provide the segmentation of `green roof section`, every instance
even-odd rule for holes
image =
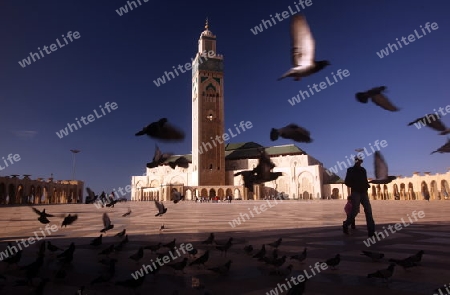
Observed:
[[[225,160],[251,159],[259,158],[259,149],[265,149],[266,153],[270,156],[287,155],[306,155],[307,153],[293,144],[277,146],[265,147],[257,143],[253,142],[244,142],[240,143],[229,143],[225,145]],[[176,161],[179,157],[185,157],[192,164],[192,154],[186,154],[184,155],[173,155],[163,163],[168,163]]]

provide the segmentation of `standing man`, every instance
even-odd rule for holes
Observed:
[[[364,167],[360,167],[363,162],[362,158],[355,157],[354,159],[355,163],[353,167],[348,168],[345,179],[345,185],[351,188],[351,193],[353,204],[351,213],[343,223],[343,233],[349,235],[348,226],[353,223],[361,205],[363,206],[366,218],[366,222],[368,231],[368,236],[372,238],[375,234],[375,223],[372,214],[372,210],[367,191],[370,186],[367,179],[367,173]]]

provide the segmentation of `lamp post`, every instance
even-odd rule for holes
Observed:
[[[69,150],[72,152],[73,165],[72,166],[72,180],[75,180],[75,155],[81,151],[79,150],[73,149]]]

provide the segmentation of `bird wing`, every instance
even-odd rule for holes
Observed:
[[[385,161],[383,156],[381,155],[380,151],[376,151],[374,157],[374,167],[375,175],[376,179],[387,179],[388,175],[388,167]]]
[[[435,120],[430,120],[430,122],[426,125],[437,131],[445,131],[447,128],[438,117],[433,115],[433,119]]]
[[[159,212],[159,213],[163,213],[164,209],[164,205],[161,203],[155,200],[154,203],[155,201],[155,205]]]
[[[398,111],[399,109],[391,103],[387,97],[384,94],[380,93],[373,96],[372,97],[372,101],[377,105],[386,110],[391,111]]]
[[[159,163],[159,161],[161,158],[162,153],[161,152],[157,144],[155,144],[155,150],[153,158],[153,162],[155,163]]]
[[[173,201],[174,200],[179,201],[181,198],[181,193],[177,191],[174,191],[172,194]]]
[[[314,63],[315,53],[315,41],[313,37],[306,19],[303,15],[296,14],[292,17],[291,26],[292,58],[292,62],[294,66],[309,66]]]
[[[33,207],[31,207],[34,212],[39,215],[41,215],[41,211],[40,211],[37,209]]]
[[[103,213],[102,221],[103,219],[104,228],[108,228],[111,224],[111,221],[107,213],[105,213],[107,212]]]
[[[93,191],[88,187],[86,187],[86,190],[88,194],[91,199],[92,200],[96,199],[95,198],[95,195]]]
[[[78,215],[74,214],[76,215],[70,216],[69,220],[71,224],[72,223],[78,219]]]

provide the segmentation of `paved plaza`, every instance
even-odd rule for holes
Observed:
[[[16,282],[25,277],[25,272],[18,268],[35,261],[41,241],[50,241],[55,245],[67,250],[71,242],[75,243],[74,260],[64,268],[66,276],[62,278],[54,278],[60,268],[55,254],[46,250],[44,262],[33,283],[36,287],[43,278],[50,278],[42,294],[84,294],[89,295],[112,294],[181,294],[246,295],[286,294],[285,288],[279,289],[277,285],[306,272],[310,275],[304,294],[385,294],[432,295],[434,289],[450,283],[450,201],[372,201],[373,213],[378,231],[400,222],[401,228],[394,233],[386,231],[389,235],[369,247],[363,243],[367,238],[363,208],[356,219],[356,228],[347,236],[342,233],[342,222],[345,218],[344,200],[302,201],[273,201],[234,201],[230,203],[197,203],[185,201],[177,204],[166,202],[168,212],[161,217],[155,217],[156,209],[153,202],[129,202],[116,204],[115,208],[98,208],[89,204],[43,205],[35,206],[40,210],[44,209],[55,217],[49,217],[50,224],[59,226],[54,232],[45,230],[45,226],[37,220],[38,216],[28,206],[0,206],[0,251],[6,251],[8,240],[15,246],[16,240],[39,236],[49,232],[44,239],[26,247],[18,266],[0,262],[0,280],[0,294],[34,294],[32,286],[14,286]],[[142,285],[134,290],[114,285],[118,281],[132,279],[131,275],[145,264],[156,262],[157,254],[145,249],[143,258],[137,263],[128,257],[143,246],[168,243],[174,239],[177,249],[181,249],[180,244],[192,244],[198,251],[197,258],[210,249],[209,259],[204,266],[187,266],[182,273],[163,264],[156,276],[146,275]],[[91,285],[90,282],[108,269],[98,261],[107,256],[98,254],[112,244],[117,245],[123,239],[113,236],[125,228],[129,241],[121,251],[113,252],[109,257],[118,259],[114,276],[110,282]],[[269,275],[277,268],[251,257],[265,244],[272,243],[281,237],[282,241],[278,248],[279,256],[287,255],[286,261],[279,269],[281,273],[289,264],[293,265],[292,273],[279,275]],[[397,265],[389,285],[378,279],[367,279],[368,274],[388,267],[390,258],[403,259],[420,251],[425,250],[421,265],[405,270]],[[105,211],[109,214],[115,228],[105,233],[101,246],[91,246],[90,242],[99,235],[103,227],[102,216]],[[311,270],[317,262],[322,262],[337,255],[341,254],[341,261],[336,270],[329,268],[318,271],[313,276]],[[224,254],[213,245],[200,244],[213,232],[217,242],[224,243],[232,236],[233,240],[228,253]],[[232,262],[228,275],[219,275],[207,269],[225,264],[230,258]],[[362,250],[383,252],[385,256],[381,261],[375,262],[360,254]],[[78,214],[78,220],[66,228],[59,228],[65,213]],[[174,254],[168,264],[179,262],[186,256],[190,262],[197,259],[179,251],[180,255]],[[307,257],[303,264],[289,257],[301,253],[307,247]],[[250,256],[245,253],[243,248],[250,244],[255,248]],[[240,216],[246,219],[239,225],[229,223]],[[266,245],[267,253],[271,257],[273,248]],[[85,286],[85,293],[76,293],[81,286]],[[132,212],[129,217],[122,217],[130,208]],[[168,248],[161,248],[158,253],[167,252]],[[261,211],[261,204],[266,204],[265,212]],[[164,230],[160,232],[160,225],[164,223]],[[413,211],[422,215],[413,217]]]

